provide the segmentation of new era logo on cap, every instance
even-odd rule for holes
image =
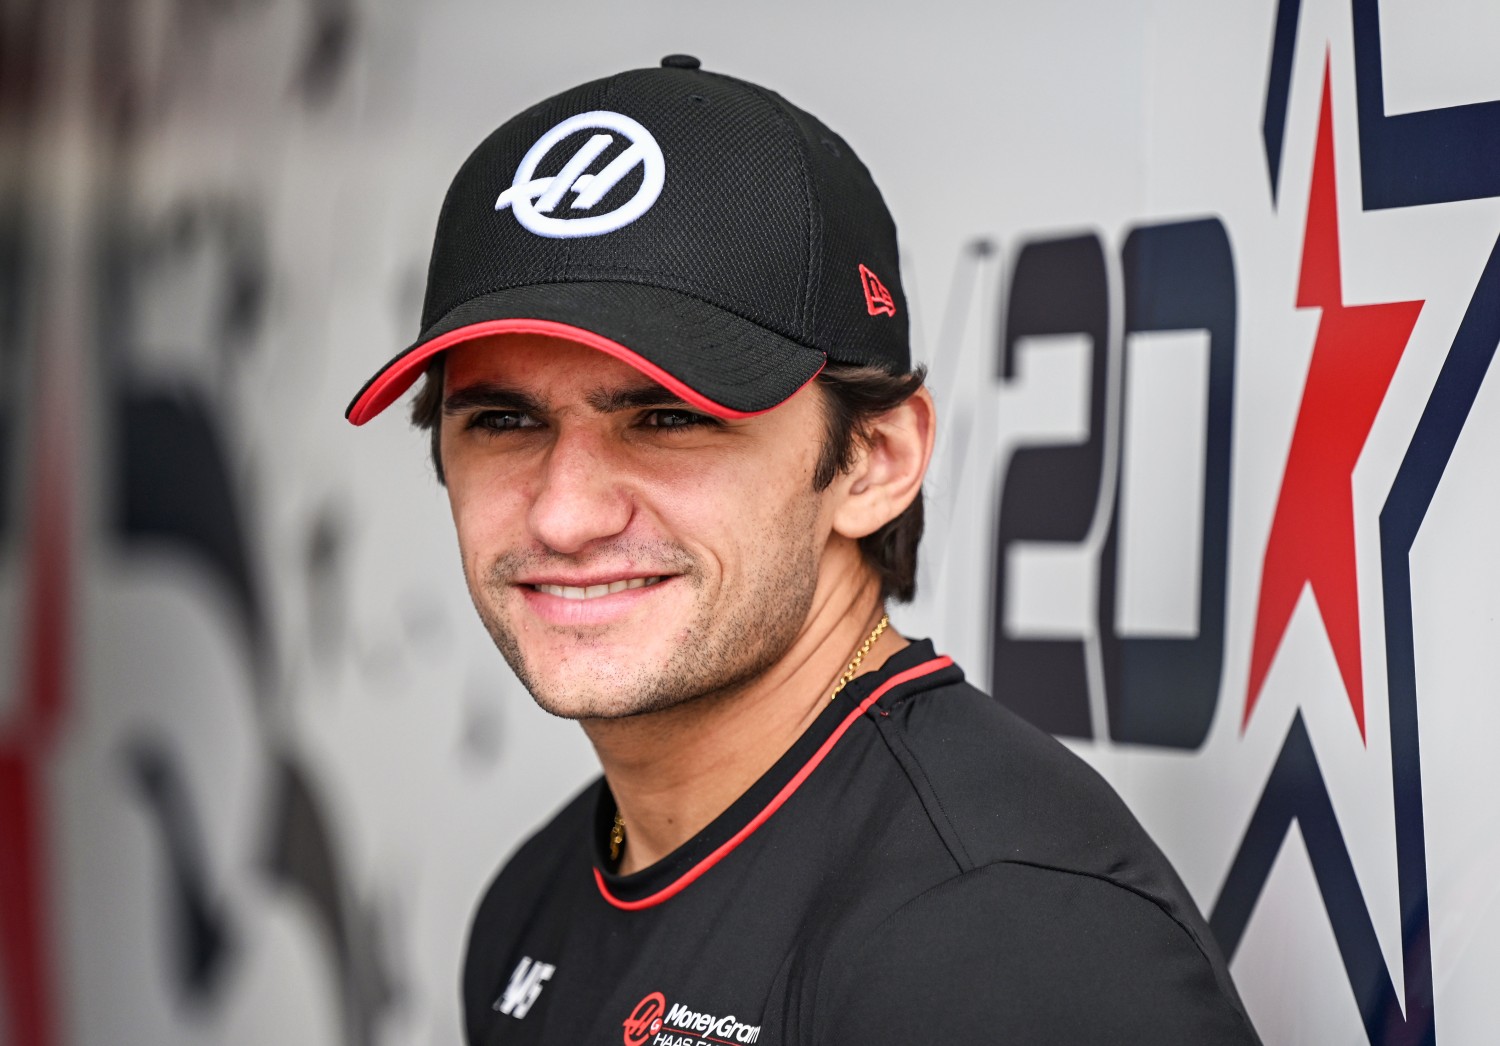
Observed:
[[[890,292],[875,274],[868,267],[861,263],[859,267],[859,273],[864,292],[868,313],[872,316],[881,315],[896,316],[896,308],[894,300]]]
[[[649,131],[637,121],[616,112],[596,111],[573,116],[552,127],[529,149],[518,166],[511,185],[498,195],[494,210],[510,208],[519,224],[536,235],[558,238],[600,235],[620,229],[645,213],[659,197],[665,180],[665,161],[659,145]],[[567,210],[587,212],[638,166],[644,166],[642,181],[636,193],[622,205],[608,212],[572,217],[550,216],[567,193],[577,193]],[[575,133],[594,129],[613,133],[596,133],[580,146],[556,176],[536,177],[536,171],[555,147]],[[588,173],[588,167],[613,144],[617,133],[630,144],[597,173]]]

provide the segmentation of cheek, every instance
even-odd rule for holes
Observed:
[[[499,554],[516,546],[517,536],[524,528],[526,499],[521,485],[512,478],[504,481],[495,473],[460,466],[447,474],[447,487],[450,509],[466,573],[485,567]]]
[[[696,556],[713,564],[713,572],[731,583],[738,577],[773,573],[784,567],[790,555],[801,561],[802,549],[818,540],[815,532],[821,524],[820,500],[812,489],[812,462],[781,462],[771,467],[748,467],[746,462],[719,463],[714,466],[681,468],[660,476],[646,496],[665,538],[688,547]]]

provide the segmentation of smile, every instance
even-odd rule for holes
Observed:
[[[588,600],[623,591],[647,587],[662,581],[661,575],[653,577],[624,579],[605,584],[598,584],[585,587],[548,584],[536,584],[531,587],[540,592],[570,600]]]

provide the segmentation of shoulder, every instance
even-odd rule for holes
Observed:
[[[891,914],[865,940],[857,956],[830,980],[819,1016],[819,1042],[985,1041],[1001,1028],[1010,1041],[1064,1041],[1072,1043],[1255,1043],[1256,1037],[1237,1000],[1184,929],[1156,901],[1099,876],[1003,861],[975,868],[926,891]]]
[[[514,965],[515,957],[512,953],[527,920],[555,889],[560,867],[571,858],[576,860],[580,839],[590,838],[587,828],[596,810],[601,782],[596,779],[515,850],[486,887],[470,921],[463,968],[463,988],[466,1011],[469,1019],[489,1005],[485,994]]]
[[[557,868],[576,852],[580,839],[588,839],[587,826],[594,816],[602,781],[597,778],[570,800],[546,823],[525,840],[506,860],[488,885],[477,908],[473,922],[475,926],[499,916],[506,907],[525,904],[532,898],[546,891],[552,885]]]
[[[1108,782],[1054,738],[1032,726],[960,678],[947,677],[931,688],[899,691],[878,710],[877,726],[959,869],[957,878],[912,903],[918,911],[941,905],[945,889],[1003,926],[1018,919],[1014,932],[1046,930],[1051,949],[1093,949],[1096,942],[1129,941],[1133,926],[1151,927],[1158,943],[1218,985],[1218,993],[1240,1007],[1227,968],[1197,907],[1173,868]],[[964,915],[953,911],[956,933],[964,930]],[[995,961],[1006,962],[1016,951],[1007,945]]]
[[[1119,880],[1123,886],[1145,893],[1177,893],[1183,888],[1163,856],[1116,792],[1098,773],[1051,736],[1031,725],[959,678],[929,689],[897,694],[890,704],[883,703],[877,725],[961,869],[972,869],[1006,859]]]

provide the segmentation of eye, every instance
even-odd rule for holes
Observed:
[[[703,426],[713,426],[719,424],[716,418],[689,410],[674,408],[664,408],[647,411],[643,416],[641,423],[647,427],[666,429],[682,429]]]
[[[539,423],[529,415],[521,411],[509,410],[487,410],[478,412],[471,416],[465,426],[469,429],[486,429],[492,431],[507,431],[539,427]]]

